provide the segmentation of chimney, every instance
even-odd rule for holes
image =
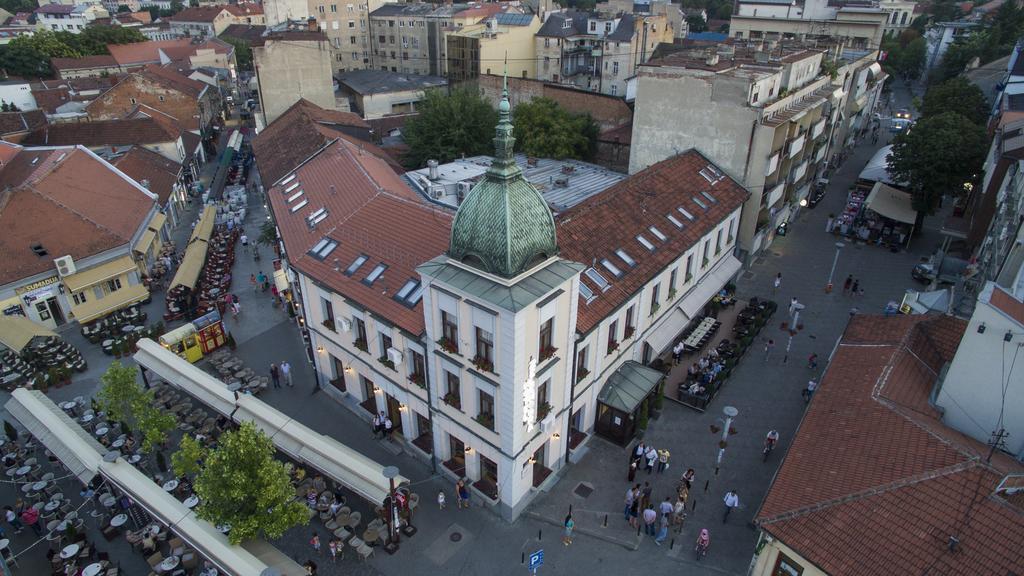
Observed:
[[[307,21],[308,32],[315,32],[319,31],[319,29],[316,18],[310,17]]]
[[[142,179],[139,183],[142,187],[147,189],[147,191],[150,187],[150,180],[146,179]]]
[[[432,159],[427,161],[428,167],[428,176],[431,181],[436,181],[439,179],[438,170],[438,164],[437,160]]]

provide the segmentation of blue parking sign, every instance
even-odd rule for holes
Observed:
[[[543,550],[539,550],[531,554],[529,558],[529,568],[532,572],[536,572],[537,568],[543,564],[544,554]]]

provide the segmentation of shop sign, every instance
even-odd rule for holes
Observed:
[[[59,279],[56,275],[51,277],[37,281],[28,285],[15,289],[15,293],[20,295],[26,293],[57,283]]]

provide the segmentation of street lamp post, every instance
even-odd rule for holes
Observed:
[[[719,444],[719,449],[716,462],[715,471],[716,477],[723,460],[728,441],[733,420],[738,414],[738,410],[732,406],[725,406],[722,413],[726,416],[722,433],[722,437]]]
[[[843,242],[835,242],[836,252],[827,283],[825,290],[826,293],[830,293],[833,288],[833,280],[835,271],[842,248],[845,246]]]
[[[384,477],[389,480],[389,504],[387,512],[388,516],[388,541],[385,548],[391,555],[399,548],[399,535],[396,503],[395,500],[395,479],[399,474],[399,469],[395,466],[385,466],[382,471]]]

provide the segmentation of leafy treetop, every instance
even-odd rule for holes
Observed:
[[[410,148],[403,160],[408,167],[423,167],[428,159],[435,159],[442,163],[451,161],[463,154],[468,156],[493,153],[493,139],[497,122],[497,113],[486,99],[470,87],[453,88],[449,96],[444,89],[432,89],[425,92],[424,98],[419,104],[419,114],[406,124],[404,132],[405,141]]]
[[[595,121],[588,115],[571,113],[560,106],[553,100],[546,98],[537,98],[532,101],[520,104],[513,109],[517,149],[530,156],[561,159],[569,158],[586,160],[592,157],[596,149],[596,140],[599,130]]]

